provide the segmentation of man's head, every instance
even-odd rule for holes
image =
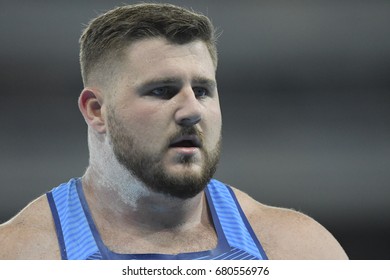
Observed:
[[[171,5],[144,4],[118,8],[99,17],[93,21],[83,34],[82,39],[81,63],[86,86],[80,96],[79,103],[80,109],[89,126],[90,136],[90,165],[99,166],[99,175],[109,177],[111,167],[107,158],[107,151],[134,177],[152,190],[182,198],[193,197],[203,189],[214,173],[219,159],[222,123],[215,74],[217,61],[213,28],[209,20],[205,17]],[[94,145],[100,142],[100,146]]]
[[[217,67],[216,33],[210,20],[205,16],[171,4],[140,4],[123,6],[109,11],[92,20],[84,31],[80,39],[80,60],[82,77],[85,86],[95,85],[95,83],[104,82],[115,67],[115,64],[120,62],[124,54],[124,49],[133,43],[139,40],[157,37],[162,37],[175,44],[183,44],[198,40],[204,41],[209,51],[215,67]]]

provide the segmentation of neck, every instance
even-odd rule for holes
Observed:
[[[92,179],[94,173],[90,168],[82,179],[83,186],[88,203],[93,213],[112,223],[118,223],[124,226],[127,224],[148,230],[175,229],[175,230],[186,229],[201,223],[207,209],[203,193],[201,193],[193,198],[184,200],[153,192],[145,189],[137,190],[139,186],[133,185],[131,179],[125,189],[121,186],[113,184],[107,184],[101,185],[102,181]]]
[[[95,151],[91,155],[99,153],[96,157],[91,156],[90,164],[82,180],[86,197],[95,219],[103,219],[111,224],[117,223],[116,226],[127,227],[125,226],[137,227],[144,230],[158,230],[165,229],[184,230],[200,224],[208,217],[204,195],[201,193],[190,199],[184,199],[176,198],[160,193],[155,192],[151,190],[135,177],[118,162],[112,150],[111,145],[105,141],[94,141],[94,148],[90,141],[90,149]]]

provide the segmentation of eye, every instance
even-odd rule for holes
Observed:
[[[207,89],[200,87],[194,87],[193,90],[196,97],[197,98],[203,98],[209,95],[209,93]]]
[[[159,87],[150,91],[148,95],[158,98],[164,99],[168,99],[172,98],[176,93],[178,91],[171,87]]]

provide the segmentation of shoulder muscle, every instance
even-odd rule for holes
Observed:
[[[289,209],[268,206],[260,203],[241,191],[234,189],[237,198],[252,227],[262,244],[267,254],[270,259],[347,259],[347,255],[332,234],[316,221],[305,214]]]
[[[0,246],[2,249],[0,252],[0,259],[59,259],[59,251],[58,244],[51,212],[45,195],[43,195],[25,207],[22,211],[9,221],[1,225],[0,226]]]

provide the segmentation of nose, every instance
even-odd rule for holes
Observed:
[[[202,117],[202,108],[200,102],[196,97],[191,87],[190,89],[183,89],[177,96],[177,102],[178,106],[175,115],[175,120],[178,125],[185,127],[190,127],[195,125],[201,121]]]

